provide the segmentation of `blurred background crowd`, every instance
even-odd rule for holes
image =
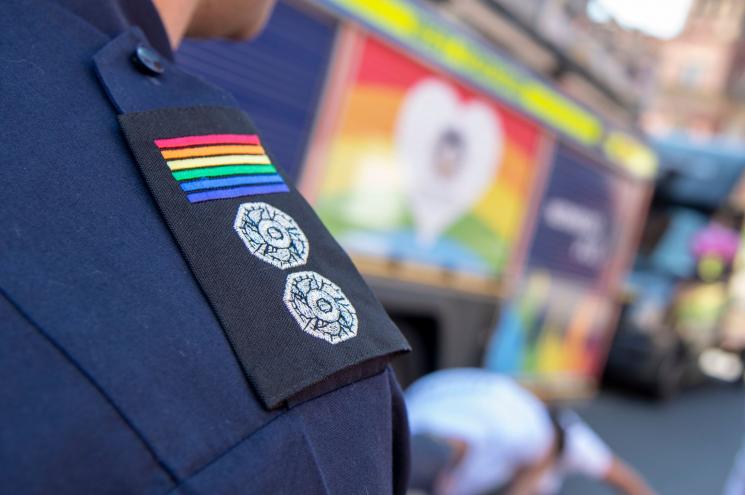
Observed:
[[[233,92],[251,115],[280,163],[352,258],[412,345],[414,351],[395,364],[404,387],[420,377],[445,368],[476,367],[512,377],[550,405],[572,406],[609,446],[645,476],[660,494],[721,494],[743,433],[743,363],[745,359],[745,246],[742,242],[745,200],[745,0],[383,0],[281,0],[265,32],[253,43],[189,41],[176,54],[182,66]],[[562,494],[610,493],[596,484],[569,478]]]

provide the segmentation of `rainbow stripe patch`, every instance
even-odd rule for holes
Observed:
[[[286,192],[290,190],[266,154],[257,135],[250,134],[211,134],[154,140],[170,170],[191,203],[264,194]]]

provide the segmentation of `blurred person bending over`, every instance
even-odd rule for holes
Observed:
[[[402,394],[387,362],[409,348],[346,256],[274,162],[253,125],[230,94],[179,69],[172,54],[184,35],[241,38],[253,36],[268,18],[273,0],[46,0],[3,0],[0,18],[0,149],[0,377],[0,492],[16,494],[169,493],[383,494],[405,492],[409,440]]]
[[[433,373],[418,380],[405,392],[412,435],[412,475],[409,488],[439,495],[545,495],[558,493],[565,475],[577,473],[608,483],[627,495],[650,495],[654,493],[634,471],[614,455],[602,440],[575,414],[569,411],[551,411],[538,399],[511,379],[483,369],[450,369]]]

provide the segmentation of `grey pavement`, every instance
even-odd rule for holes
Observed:
[[[601,392],[596,399],[575,409],[616,452],[643,473],[660,495],[719,495],[721,491],[735,455],[742,441],[745,422],[745,393],[742,388],[720,385],[711,385],[685,392],[666,404],[616,392]],[[565,485],[561,495],[611,495],[613,491],[586,480],[571,478]]]

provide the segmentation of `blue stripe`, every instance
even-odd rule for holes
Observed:
[[[289,192],[289,188],[283,183],[281,184],[255,185],[226,189],[211,190],[193,193],[187,195],[188,200],[193,203],[218,199],[223,199],[254,195],[268,194],[284,192]]]
[[[181,183],[181,188],[185,191],[193,191],[207,189],[213,189],[233,186],[259,184],[282,183],[283,181],[279,174],[273,174],[269,175],[259,175],[237,176],[229,177],[225,178],[201,179],[193,181]]]

